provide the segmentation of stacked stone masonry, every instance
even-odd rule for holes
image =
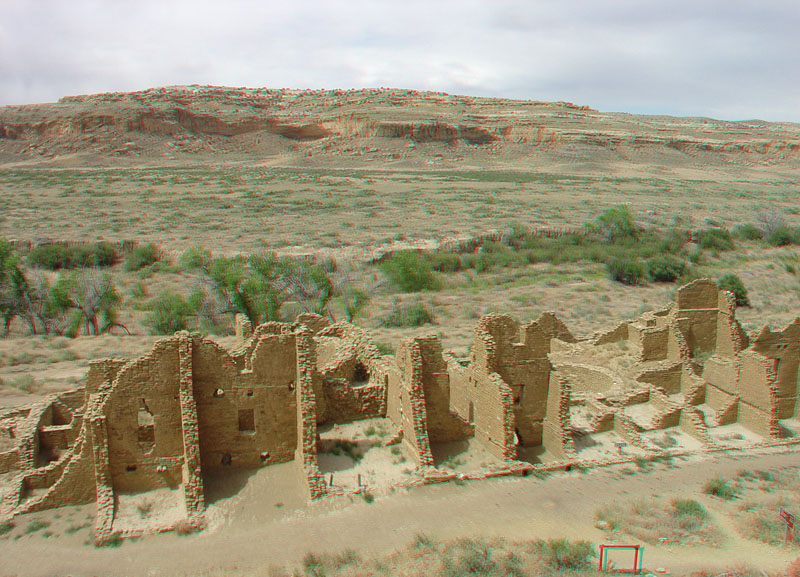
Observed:
[[[43,509],[96,502],[95,537],[98,542],[164,530],[199,530],[205,525],[206,485],[234,470],[252,470],[293,461],[299,483],[313,500],[332,492],[318,466],[319,427],[380,417],[394,426],[391,442],[400,442],[418,467],[420,483],[453,477],[434,468],[436,448],[442,444],[467,441],[483,449],[500,463],[485,476],[574,463],[599,463],[621,457],[623,445],[650,453],[671,450],[660,441],[667,435],[687,435],[709,449],[735,445],[736,438],[759,444],[800,435],[798,400],[800,318],[778,331],[767,328],[748,336],[736,320],[733,298],[706,279],[679,288],[675,304],[586,339],[576,339],[556,316],[549,312],[524,325],[505,315],[489,314],[478,321],[468,359],[444,351],[436,335],[404,339],[395,356],[382,356],[366,331],[346,323],[332,324],[318,315],[303,315],[292,323],[269,323],[253,328],[242,317],[236,320],[237,349],[230,351],[199,335],[185,332],[157,341],[150,352],[133,360],[111,359],[92,361],[83,386],[0,414],[0,520]],[[133,528],[118,519],[118,512],[127,500],[158,490],[179,496],[169,522]]]

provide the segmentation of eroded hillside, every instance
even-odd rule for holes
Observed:
[[[61,167],[92,166],[144,166],[224,163],[289,167],[415,169],[427,168],[541,170],[566,173],[643,174],[704,178],[710,170],[725,178],[771,178],[792,175],[800,165],[800,125],[757,121],[728,122],[708,119],[607,113],[571,104],[472,97],[394,89],[317,91],[256,89],[186,86],[62,98],[58,103],[0,107],[0,167],[42,166]]]

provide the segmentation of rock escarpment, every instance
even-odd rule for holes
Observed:
[[[491,168],[580,172],[604,172],[626,166],[674,169],[728,168],[732,170],[793,171],[800,167],[800,125],[753,121],[731,122],[699,118],[682,118],[606,113],[573,104],[472,97],[400,89],[311,91],[184,86],[120,93],[65,97],[55,104],[0,107],[0,164],[78,166],[88,162],[101,166],[163,163],[266,162],[279,166],[358,167],[377,160],[387,168]]]

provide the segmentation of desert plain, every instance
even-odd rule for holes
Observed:
[[[48,326],[16,316],[0,342],[0,402],[5,414],[86,384],[91,360],[140,358],[175,328],[196,331],[228,351],[240,345],[231,302],[220,302],[209,267],[190,263],[192,254],[235,260],[263,254],[319,266],[332,287],[321,308],[318,296],[285,291],[281,307],[269,320],[287,322],[313,309],[332,323],[348,321],[366,333],[382,356],[389,359],[431,334],[454,359],[471,358],[476,324],[487,315],[507,314],[525,324],[551,310],[578,342],[591,342],[620,323],[663,311],[688,282],[734,275],[747,287],[747,303],[736,306],[735,317],[752,343],[766,326],[778,333],[800,314],[800,128],[797,124],[646,116],[601,112],[575,104],[501,100],[399,90],[301,91],[190,86],[65,98],[55,104],[0,108],[0,230],[27,276],[54,285],[85,268],[45,264],[34,256],[46,246],[110,245],[114,262],[88,269],[114,279],[114,322],[91,336],[88,325],[70,325],[68,312]],[[93,502],[16,515],[2,524],[0,574],[292,575],[416,575],[431,570],[451,575],[522,575],[563,570],[593,572],[598,561],[576,543],[643,543],[648,573],[782,575],[800,554],[797,545],[785,542],[777,509],[800,510],[794,407],[774,438],[734,423],[714,450],[672,427],[658,458],[626,447],[628,462],[566,469],[557,457],[537,454],[525,476],[469,477],[497,460],[476,439],[441,447],[433,468],[452,473],[444,483],[411,487],[396,483],[419,473],[412,450],[389,441],[395,425],[387,418],[319,423],[316,456],[321,474],[357,490],[310,499],[298,484],[292,462],[205,477],[205,525],[200,531],[147,535],[96,546]],[[141,520],[171,507],[173,495],[155,491],[114,502],[121,519]],[[158,323],[156,302],[166,293],[188,305],[177,325]],[[623,213],[634,224],[631,243],[614,238],[603,217]],[[613,438],[582,445],[577,402],[570,435],[580,451],[612,451]],[[669,281],[653,275],[649,263],[665,253],[676,258],[680,271]],[[644,266],[635,278],[615,276],[604,250]],[[428,274],[417,286],[403,284],[402,255]],[[699,375],[716,351],[691,351]],[[601,353],[635,364],[633,352],[606,347]],[[561,563],[557,546],[576,556],[575,566]],[[361,474],[372,484],[369,492],[358,491]],[[549,352],[556,369],[566,350]],[[3,472],[9,484],[17,471]]]

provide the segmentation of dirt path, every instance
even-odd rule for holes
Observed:
[[[737,454],[711,456],[672,468],[660,468],[647,474],[621,475],[613,469],[554,476],[544,480],[532,478],[510,478],[456,485],[429,486],[369,503],[359,501],[350,506],[332,501],[283,513],[288,507],[275,509],[274,503],[284,495],[259,490],[259,479],[254,475],[230,508],[235,514],[224,527],[185,537],[169,534],[123,544],[119,549],[101,549],[67,543],[67,538],[24,538],[17,541],[0,540],[0,575],[194,575],[220,568],[240,570],[299,562],[307,552],[332,552],[350,548],[378,554],[387,553],[409,542],[419,532],[438,538],[477,536],[501,536],[510,540],[553,538],[587,539],[597,543],[609,542],[605,535],[594,527],[594,511],[606,500],[635,498],[653,495],[700,497],[703,484],[714,475],[733,476],[740,470],[768,470],[799,464],[798,453],[773,451],[749,456]],[[800,552],[764,545],[738,537],[724,521],[722,527],[729,537],[722,548],[698,547],[646,546],[645,567],[649,570],[664,568],[676,576],[693,570],[750,564],[769,572],[782,571]],[[267,518],[251,515],[256,508],[265,512],[269,506],[276,511]]]

